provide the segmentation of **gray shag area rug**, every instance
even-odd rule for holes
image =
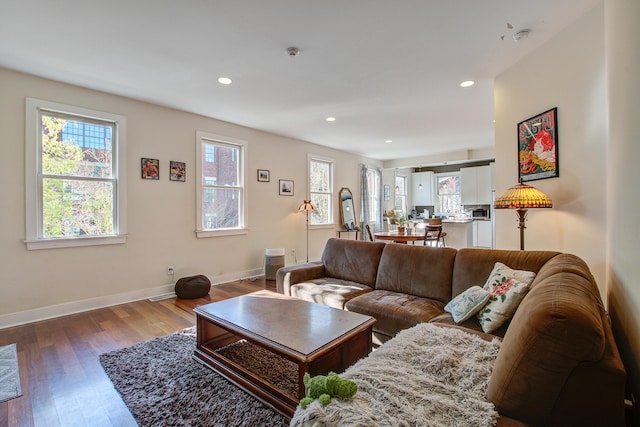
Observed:
[[[425,323],[403,331],[368,356],[347,369],[342,376],[354,380],[358,385],[358,393],[352,398],[347,400],[334,398],[329,405],[321,406],[316,400],[304,410],[298,407],[291,422],[291,426],[432,426],[479,427],[496,425],[498,415],[493,406],[485,397],[489,379],[500,345],[498,338],[488,342],[475,335],[452,328],[440,327]]]
[[[140,426],[289,426],[288,420],[263,404],[214,371],[204,366],[192,358],[196,343],[195,328],[190,328],[170,335],[143,342],[127,348],[100,355],[100,363]],[[296,390],[297,371],[294,364],[272,353],[246,342],[242,342],[219,351],[227,356],[286,390]]]
[[[18,363],[17,351],[16,344],[8,344],[10,345],[0,346],[0,403],[17,397],[22,395]]]

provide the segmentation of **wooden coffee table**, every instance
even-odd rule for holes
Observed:
[[[372,328],[376,320],[369,316],[349,312],[267,291],[260,291],[249,294],[201,306],[194,309],[197,317],[197,345],[194,355],[195,359],[211,367],[283,415],[291,417],[305,392],[303,378],[306,371],[311,375],[326,374],[330,371],[340,373],[355,362],[369,354],[372,346]],[[221,355],[217,350],[243,339],[249,341],[295,363],[298,368],[298,387],[297,396],[282,390],[235,362]]]

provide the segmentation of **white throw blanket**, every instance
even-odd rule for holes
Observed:
[[[488,342],[475,335],[453,328],[441,327],[424,323],[403,331],[368,356],[346,370],[342,376],[354,380],[358,385],[358,393],[351,399],[333,398],[329,405],[323,406],[316,400],[304,410],[298,407],[291,421],[291,426],[433,426],[478,427],[495,425],[498,415],[493,406],[485,397],[489,379],[500,345],[498,338]]]

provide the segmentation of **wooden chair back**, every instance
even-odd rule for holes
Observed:
[[[369,224],[365,224],[365,226],[364,226],[366,230],[368,237],[370,241],[374,241],[373,237]]]

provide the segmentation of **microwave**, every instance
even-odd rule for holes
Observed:
[[[488,210],[486,209],[474,209],[472,212],[472,217],[475,218],[488,218]]]

